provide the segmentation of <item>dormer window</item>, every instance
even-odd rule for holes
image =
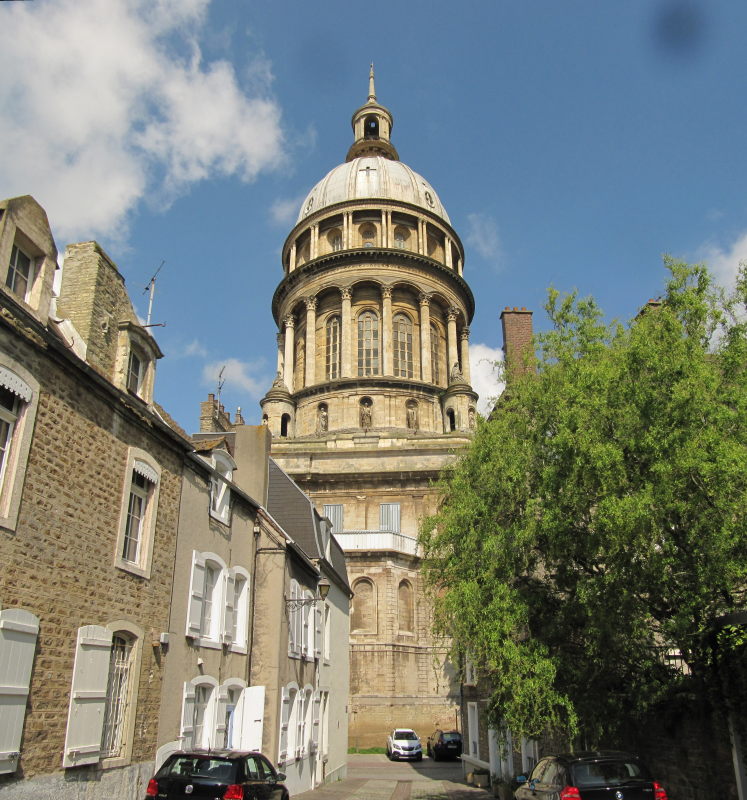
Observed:
[[[131,351],[129,357],[127,381],[127,388],[129,392],[140,396],[144,379],[146,364],[135,351]]]
[[[30,288],[33,282],[33,259],[14,244],[12,248],[11,257],[6,279],[6,285],[13,293],[26,300],[28,296]]]
[[[230,489],[229,484],[232,480],[233,471],[236,466],[230,455],[225,450],[215,450],[212,455],[212,464],[216,472],[211,479],[210,515],[227,525],[229,520],[230,510]]]

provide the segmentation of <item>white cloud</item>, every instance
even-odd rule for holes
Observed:
[[[275,200],[270,209],[270,215],[273,223],[278,225],[287,226],[295,223],[299,211],[306,194],[292,198]]]
[[[203,358],[207,357],[208,353],[207,349],[202,343],[195,339],[184,347],[183,354],[185,356],[190,357],[194,356]]]
[[[246,393],[252,398],[258,400],[265,394],[270,387],[271,383],[264,371],[264,360],[247,362],[234,358],[230,358],[225,360],[213,362],[204,366],[202,372],[202,384],[216,391],[220,373],[223,369],[222,379],[224,388],[238,390]]]
[[[697,260],[705,262],[713,273],[717,282],[725,288],[730,289],[734,288],[737,272],[740,262],[747,261],[747,231],[729,245],[723,247],[710,243],[702,247],[696,256]]]
[[[470,360],[471,384],[473,388],[479,395],[478,410],[482,415],[487,415],[492,408],[495,400],[502,392],[505,385],[500,379],[500,371],[495,362],[503,362],[503,351],[499,348],[492,348],[486,345],[478,343],[470,343]]]
[[[468,244],[473,247],[480,257],[487,261],[492,262],[496,269],[500,268],[502,259],[501,247],[497,224],[493,218],[483,213],[473,213],[467,215],[468,229],[465,237]]]
[[[129,215],[143,199],[167,204],[194,182],[212,175],[235,175],[245,182],[282,163],[284,145],[278,104],[260,90],[269,83],[270,69],[262,53],[252,86],[260,92],[249,97],[240,86],[232,66],[226,61],[203,62],[198,40],[204,29],[208,0],[39,0],[33,3],[0,3],[0,106],[4,109],[0,121],[0,181],[5,196],[31,193],[46,209],[56,234],[64,238],[123,236]]]

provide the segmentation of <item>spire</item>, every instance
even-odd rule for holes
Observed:
[[[369,103],[376,102],[376,96],[374,82],[374,66],[373,61],[370,66],[369,81],[369,90],[368,101]]]

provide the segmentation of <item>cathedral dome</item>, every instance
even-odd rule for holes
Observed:
[[[415,205],[437,215],[450,224],[449,218],[434,189],[424,178],[402,162],[376,155],[356,157],[334,168],[312,188],[302,204],[298,219],[298,223],[311,213],[341,202],[369,199],[391,200]]]

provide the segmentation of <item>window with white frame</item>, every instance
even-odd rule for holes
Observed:
[[[302,649],[305,660],[309,661],[314,659],[315,623],[315,613],[314,596],[310,590],[304,589],[302,595],[302,599],[305,603],[302,607],[303,629],[302,634],[303,640]]]
[[[210,510],[211,516],[225,523],[229,522],[230,510],[230,489],[229,484],[232,480],[235,463],[227,452],[218,450],[212,453],[212,464],[218,474],[211,477],[211,489]]]
[[[229,587],[226,579],[227,567],[220,557],[213,553],[203,553],[193,550],[188,613],[186,624],[186,636],[197,639],[199,644],[211,647],[220,647],[227,633],[226,640],[230,637],[233,626],[233,584]],[[230,603],[232,612],[224,611],[224,607]],[[228,602],[226,598],[227,593],[231,595]]]
[[[291,657],[299,658],[303,656],[305,642],[303,634],[304,629],[303,608],[299,603],[303,598],[303,589],[295,579],[292,579],[290,583],[290,594],[289,598],[290,602],[286,605],[288,617],[289,637],[289,645],[288,652]]]
[[[311,686],[306,686],[303,693],[303,702],[301,707],[302,717],[302,724],[300,730],[298,756],[303,758],[309,755],[311,749],[314,715],[314,692]]]
[[[125,742],[125,729],[133,675],[134,640],[129,636],[121,632],[113,635],[110,658],[108,684],[104,720],[101,758],[122,757]]]
[[[236,717],[236,711],[243,688],[239,685],[221,687],[221,696],[219,700],[219,727],[223,736],[222,746],[228,749],[238,747],[239,741],[239,734]]]
[[[20,751],[29,690],[39,628],[39,618],[24,609],[12,608],[0,611],[0,662],[0,697],[2,697],[2,725],[0,725],[0,775],[16,772]]]
[[[131,349],[129,354],[126,384],[128,391],[136,395],[141,396],[147,368],[147,362],[136,350]]]
[[[34,418],[38,404],[38,383],[24,370],[17,370],[0,365],[0,524],[14,530],[17,519],[31,438]]]
[[[160,477],[160,468],[155,461],[143,452],[131,448],[127,463],[127,479],[123,494],[123,503],[115,562],[116,566],[144,577],[150,577],[150,570],[156,519],[156,514]]]
[[[249,586],[250,580],[248,572],[239,566],[227,572],[226,605],[226,619],[225,632],[228,636],[232,650],[243,653],[247,652],[249,609]]]
[[[34,280],[34,260],[27,254],[14,244],[12,248],[10,262],[8,268],[6,279],[6,286],[15,294],[25,300],[27,299]]]
[[[382,503],[380,506],[380,531],[400,533],[400,503]]]
[[[297,684],[293,683],[281,689],[280,731],[278,763],[286,763],[295,759],[297,743],[298,707],[299,690]]]
[[[340,376],[340,358],[341,324],[339,316],[333,315],[328,320],[326,324],[326,374],[327,380],[337,380]]]
[[[379,375],[379,318],[373,311],[364,311],[358,318],[358,376]]]
[[[139,664],[143,631],[125,622],[117,622],[108,627],[89,625],[78,628],[62,767],[73,767],[105,761],[106,765],[119,766],[129,761],[134,737]]]
[[[184,689],[182,707],[182,717],[180,733],[180,744],[183,749],[204,749],[218,747],[222,742],[225,734],[219,735],[217,731],[218,715],[218,681],[210,675],[202,675],[184,684]]]
[[[406,314],[398,313],[393,317],[393,341],[394,375],[398,377],[413,378],[413,327],[410,319]]]

